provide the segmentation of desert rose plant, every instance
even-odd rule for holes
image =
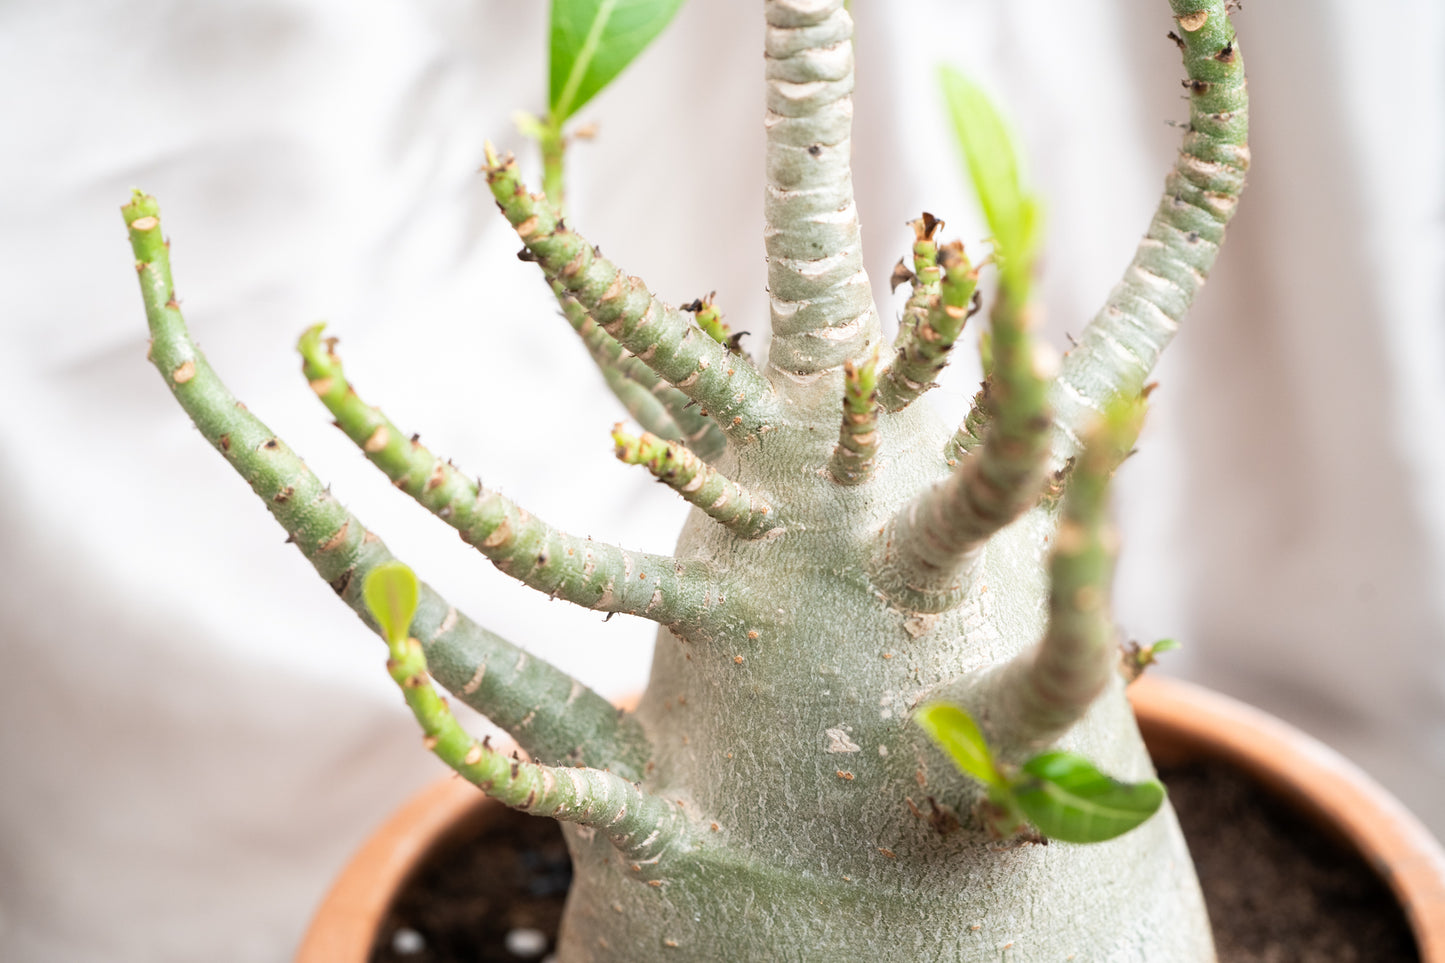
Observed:
[[[154,198],[138,193],[124,209],[152,335],[151,359],[193,422],[247,482],[330,587],[389,643],[389,669],[424,728],[427,747],[488,794],[515,808],[563,821],[576,868],[557,956],[561,960],[1211,961],[1214,956],[1202,899],[1174,816],[1157,785],[1127,703],[1107,597],[1115,545],[1106,510],[1108,481],[1138,434],[1147,377],[1212,266],[1248,167],[1243,66],[1224,0],[1170,0],[1191,116],[1157,211],[1120,283],[1062,360],[1029,335],[1039,220],[996,115],[961,76],[946,74],[945,87],[992,234],[982,252],[945,239],[934,216],[913,221],[913,250],[891,279],[906,295],[898,337],[886,344],[863,262],[850,170],[852,22],[842,0],[766,0],[766,236],[772,336],[765,364],[743,352],[710,297],[676,308],[600,254],[560,212],[566,122],[659,32],[680,0],[556,1],[553,8],[550,113],[525,123],[542,145],[547,193],[530,192],[515,161],[488,151],[484,172],[496,202],[640,430],[615,429],[618,456],[651,472],[695,506],[672,556],[639,553],[556,530],[423,444],[357,395],[319,326],[301,338],[305,377],[342,429],[391,480],[512,577],[550,597],[659,624],[651,680],[635,711],[623,714],[574,679],[478,625],[417,579],[257,417],[228,392],[186,333]],[[996,292],[987,299],[986,382],[957,429],[920,401],[980,304],[979,277],[995,272]],[[464,732],[433,682],[507,730],[527,754],[520,759]]]

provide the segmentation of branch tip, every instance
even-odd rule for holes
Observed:
[[[840,485],[862,485],[872,474],[879,445],[878,426],[878,381],[877,376],[878,354],[876,350],[862,365],[849,361],[844,364],[844,391],[842,421],[838,442],[829,463],[829,473]]]
[[[1227,225],[1234,214],[1250,162],[1246,80],[1239,44],[1227,14],[1232,5],[1222,0],[1170,0],[1179,28],[1168,35],[1181,51],[1190,103],[1190,119],[1183,127],[1180,150],[1146,234],[1120,280],[1067,357],[1051,399],[1059,415],[1055,457],[1061,459],[1071,454],[1090,419],[1114,396],[1137,393],[1174,334],[1215,261]]]
[[[883,374],[880,384],[880,398],[884,409],[890,412],[902,410],[933,386],[934,380],[947,364],[951,349],[974,311],[979,272],[968,258],[961,242],[955,241],[939,247],[933,239],[944,223],[926,213],[912,223],[917,237],[914,247],[914,264],[911,273],[912,290],[894,346],[894,359]]]
[[[371,570],[396,561],[383,542],[342,505],[289,447],[232,395],[192,341],[171,291],[169,253],[161,238],[160,224],[135,223],[160,216],[155,198],[136,192],[124,211],[136,259],[146,264],[139,277],[152,337],[151,360],[197,428],[246,482],[317,572],[360,617],[369,619],[360,588]],[[474,624],[423,583],[409,634],[420,639],[438,665],[438,678],[450,687],[465,690],[465,700],[511,734],[535,757],[560,759],[584,744],[583,759],[591,764],[638,770],[648,754],[645,739],[635,721],[618,720],[610,704],[585,687],[570,702],[555,699],[556,711],[534,711],[553,692],[569,693],[580,683],[538,658],[520,668],[518,647]],[[300,338],[308,353],[323,359],[330,355],[336,341],[323,337],[324,325],[316,323]],[[479,664],[493,668],[468,689]]]
[[[752,539],[780,534],[781,530],[770,504],[760,496],[728,478],[706,463],[684,445],[667,441],[645,431],[641,436],[631,435],[619,422],[612,431],[616,457],[624,463],[646,467],[656,478],[675,490],[687,501],[742,539]]]

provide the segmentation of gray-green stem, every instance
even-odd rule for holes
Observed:
[[[576,300],[602,329],[668,383],[699,404],[728,437],[744,443],[771,429],[778,408],[771,387],[746,357],[739,357],[701,331],[686,313],[657,299],[639,279],[627,276],[564,223],[546,199],[527,193],[513,159],[501,160],[489,152],[486,173],[495,200],[541,268]]]
[[[719,592],[710,564],[636,552],[558,531],[429,451],[416,436],[406,436],[381,411],[364,403],[348,382],[331,342],[321,340],[319,324],[302,337],[303,370],[313,390],[336,418],[337,425],[395,485],[459,532],[463,540],[477,548],[501,570],[538,591],[596,611],[637,615],[686,631],[705,621],[707,609]]]
[[[1248,104],[1243,59],[1234,30],[1219,3],[1200,0],[1170,0],[1187,76],[1191,118],[1175,165],[1167,177],[1162,199],[1123,277],[1067,356],[1049,399],[1056,415],[1055,468],[1078,449],[1080,433],[1112,397],[1137,395],[1215,263],[1227,223],[1234,214],[1251,157],[1247,146]]]
[[[582,766],[554,767],[507,756],[466,732],[453,716],[447,704],[431,685],[422,644],[416,638],[403,638],[389,643],[388,669],[424,732],[424,745],[460,775],[492,797],[509,806],[532,815],[548,817],[602,832],[629,864],[634,879],[656,880],[669,869],[669,862],[683,858],[691,830],[680,809],[672,802],[642,791],[637,785],[614,773]]]
[[[138,192],[124,210],[152,339],[149,356],[173,394],[204,437],[246,481],[316,571],[367,624],[375,629],[360,593],[365,576],[378,565],[395,560],[382,541],[342,505],[285,443],[232,395],[189,336],[174,289],[167,243],[163,237],[155,199]],[[438,680],[509,733],[535,758],[615,767],[622,772],[639,772],[650,751],[636,721],[620,718],[609,702],[570,676],[479,626],[423,583],[420,604],[411,629],[438,668]]]
[[[841,0],[767,0],[766,73],[767,78],[765,232],[773,336],[769,361],[777,375],[806,383],[848,360],[861,361],[880,340],[880,328],[862,258],[861,233],[854,199],[850,165],[853,76],[852,20]]]

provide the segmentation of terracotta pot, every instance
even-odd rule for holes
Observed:
[[[1421,823],[1381,786],[1334,750],[1262,711],[1205,689],[1179,681],[1146,676],[1130,687],[1130,697],[1150,754],[1162,764],[1204,757],[1228,763],[1253,778],[1271,794],[1358,853],[1391,889],[1410,923],[1422,963],[1445,963],[1445,852]]]
[[[1172,680],[1146,676],[1130,687],[1130,694],[1148,749],[1161,764],[1204,758],[1227,762],[1257,780],[1269,792],[1359,853],[1389,886],[1406,913],[1424,963],[1445,963],[1445,852],[1419,822],[1371,778],[1326,746],[1259,710],[1195,686]],[[390,817],[353,857],[319,907],[296,957],[296,963],[365,963],[394,896],[435,847],[501,812],[501,807],[459,779],[446,779],[427,788]]]

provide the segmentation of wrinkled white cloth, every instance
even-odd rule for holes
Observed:
[[[643,550],[668,551],[685,509],[671,493],[611,458],[608,428],[623,413],[606,392],[475,173],[486,137],[531,159],[509,114],[543,107],[546,4],[513,0],[224,0],[14,0],[0,7],[2,172],[8,195],[0,251],[7,306],[0,366],[0,614],[0,761],[0,958],[27,963],[285,961],[334,871],[381,815],[442,769],[428,757],[383,668],[383,649],[318,580],[226,465],[197,436],[145,360],[146,333],[118,206],[137,185],[160,197],[187,319],[222,376],[418,573],[479,620],[614,697],[644,683],[653,627],[549,603],[506,579],[388,485],[335,430],[298,373],[293,341],[312,320],[331,318],[354,380],[401,423],[555,524]],[[1126,538],[1115,616],[1133,638],[1180,637],[1188,648],[1168,666],[1262,705],[1336,745],[1392,788],[1439,833],[1445,828],[1445,504],[1434,489],[1445,474],[1445,145],[1445,7],[1423,0],[1364,6],[1337,0],[1249,2],[1238,20],[1251,79],[1255,170],[1215,276],[1166,359],[1142,452],[1120,476],[1118,508]],[[981,79],[1015,119],[1048,210],[1047,303],[1052,338],[1080,329],[1116,279],[1153,209],[1185,109],[1163,0],[1100,0],[1063,9],[1044,0],[859,0],[856,175],[871,274],[880,283],[909,241],[903,222],[927,208],[967,240],[983,238],[935,87],[935,65],[949,60]],[[761,220],[761,17],[756,3],[692,0],[663,39],[584,113],[602,136],[574,149],[571,204],[579,229],[673,302],[716,290],[732,324],[760,335],[766,316]],[[935,401],[961,416],[977,377],[977,362],[961,357]]]

